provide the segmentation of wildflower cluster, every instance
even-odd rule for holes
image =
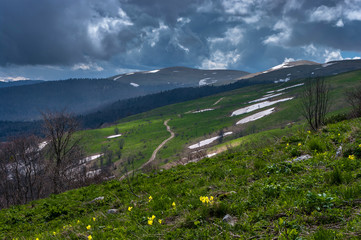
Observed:
[[[128,209],[129,212],[131,212],[133,207],[129,206]]]
[[[201,202],[206,204],[209,205],[207,204],[212,204],[214,203],[214,199],[213,196],[210,196],[208,199],[208,196],[201,196],[200,199]]]
[[[347,157],[351,160],[354,160],[355,158],[355,156],[353,155],[349,155],[349,157]]]
[[[148,225],[152,225],[155,218],[155,217],[153,214],[152,217],[148,217]]]
[[[149,202],[151,202],[153,198],[151,197],[153,196],[149,196]]]

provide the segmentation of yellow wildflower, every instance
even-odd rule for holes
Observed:
[[[149,202],[153,199],[152,196],[149,196]]]
[[[80,224],[80,220],[77,220],[77,224]]]
[[[39,240],[39,238],[36,238],[36,240]]]
[[[96,221],[96,219],[97,218],[93,217],[93,221]]]
[[[311,134],[311,131],[307,131],[308,134]]]
[[[162,220],[160,219],[158,220],[159,224],[162,224]]]
[[[340,136],[340,133],[338,133],[338,136]]]
[[[88,240],[92,240],[92,236],[90,234],[88,237]]]
[[[129,213],[131,211],[133,207],[129,206],[128,209]]]
[[[174,201],[172,204],[173,209],[174,208],[176,208],[176,205]]]
[[[155,217],[153,214],[152,217],[148,217],[148,225],[152,225],[155,218]]]
[[[54,237],[57,233],[55,232],[53,232]]]
[[[303,144],[299,143],[298,142],[298,146],[301,146]]]
[[[355,158],[355,156],[353,155],[349,155],[349,157],[347,157],[351,160],[354,160]]]
[[[88,230],[92,229],[91,228],[91,225],[89,225],[85,228]]]
[[[361,149],[361,144],[359,146]]]

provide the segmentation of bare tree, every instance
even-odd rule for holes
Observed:
[[[351,113],[351,117],[361,117],[361,85],[360,85],[353,90],[348,92],[347,93],[347,101],[352,108]]]
[[[78,165],[80,160],[84,158],[84,154],[79,144],[80,139],[74,137],[74,134],[78,128],[78,122],[70,114],[63,112],[49,113],[44,113],[42,114],[44,122],[44,132],[49,142],[48,150],[49,162],[49,170],[53,173],[50,177],[53,185],[53,193],[59,193],[67,189],[71,188],[71,182],[75,180],[72,171]]]
[[[44,177],[44,160],[40,146],[40,139],[34,136],[29,136],[25,137],[19,137],[12,140],[1,146],[0,153],[0,207],[7,207],[14,204],[23,204],[41,197],[43,193]]]
[[[329,110],[330,105],[329,104],[329,84],[328,86],[323,78],[317,77],[315,78],[311,78],[307,79],[305,84],[303,90],[301,98],[302,114],[306,119],[312,130],[316,130],[321,127],[324,123],[326,114]]]

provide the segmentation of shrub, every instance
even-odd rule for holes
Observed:
[[[317,138],[314,138],[310,139],[307,143],[308,147],[310,151],[320,152],[324,152],[326,149],[327,148],[324,140]]]

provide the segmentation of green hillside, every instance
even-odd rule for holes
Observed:
[[[318,132],[312,133],[300,126],[263,132],[243,137],[246,144],[210,159],[206,158],[198,162],[145,174],[140,174],[130,178],[130,182],[115,180],[70,191],[44,199],[0,211],[0,239],[212,239],[271,239],[275,238],[282,239],[359,239],[361,228],[360,201],[361,195],[361,119],[352,120],[329,125]],[[300,160],[295,158],[307,155],[312,158]],[[337,155],[336,150],[342,145],[342,154]]]
[[[123,134],[124,145],[121,158],[114,154],[113,161],[119,163],[126,162],[130,159],[135,161],[135,168],[139,167],[149,159],[154,149],[170,135],[163,124],[166,119],[171,119],[168,124],[175,133],[176,137],[169,142],[158,152],[156,160],[159,165],[188,157],[191,151],[188,146],[209,138],[219,135],[220,131],[230,131],[234,132],[223,139],[225,141],[261,131],[283,127],[290,123],[297,123],[303,121],[300,111],[300,101],[299,97],[302,87],[296,87],[285,90],[283,95],[268,100],[275,100],[294,96],[293,100],[283,102],[248,113],[242,115],[230,117],[232,112],[240,108],[255,104],[247,102],[260,98],[269,91],[276,90],[304,82],[304,79],[280,84],[270,84],[247,87],[183,103],[175,104],[160,108],[123,119],[116,125],[105,128],[83,131],[79,133],[83,140],[83,144],[88,154],[100,153],[102,146],[109,146],[114,152],[118,151],[118,143],[120,138],[107,139],[107,136],[113,135],[115,127],[119,129],[119,133]],[[361,76],[361,70],[326,78],[331,87],[330,97],[331,101],[331,112],[346,112],[345,93],[359,83]],[[275,112],[258,120],[245,124],[235,125],[236,122],[243,118],[272,107],[276,107]],[[191,113],[191,111],[213,108],[215,110],[198,113]],[[220,98],[220,102],[214,105]],[[119,175],[121,169],[117,169]]]

